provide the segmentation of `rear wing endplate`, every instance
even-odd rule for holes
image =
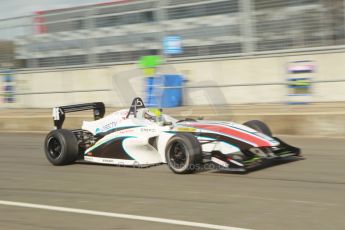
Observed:
[[[65,106],[57,107],[53,108],[53,114],[54,125],[56,129],[61,129],[65,119],[65,114],[75,112],[89,110],[93,110],[94,119],[97,120],[104,117],[105,113],[105,107],[104,103],[100,102],[93,102],[95,103],[90,103],[80,104]]]

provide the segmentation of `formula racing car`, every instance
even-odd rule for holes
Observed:
[[[242,125],[233,122],[200,120],[190,119],[178,120],[166,114],[162,114],[161,109],[146,108],[141,98],[135,98],[129,109],[120,110],[105,116],[105,105],[101,102],[91,103],[57,107],[53,109],[54,129],[47,136],[44,144],[45,154],[48,160],[54,165],[68,165],[81,160],[96,163],[140,167],[147,167],[166,163],[171,170],[178,174],[191,173],[206,165],[215,165],[217,170],[236,171],[246,171],[266,163],[287,158],[301,158],[300,149],[287,144],[273,136],[268,126],[263,122],[256,120],[248,121]],[[66,114],[84,110],[93,110],[94,121],[84,121],[81,128],[72,130],[62,129]]]

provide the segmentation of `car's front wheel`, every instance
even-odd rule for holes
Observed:
[[[264,134],[268,136],[272,136],[272,133],[270,129],[267,124],[266,124],[263,122],[259,120],[251,120],[246,122],[242,125],[244,125],[251,128]]]
[[[71,164],[75,162],[78,157],[78,153],[79,151],[77,138],[75,136],[72,131],[63,129],[58,129],[50,132],[46,137],[44,145],[45,153],[47,158],[52,164],[57,166]]]
[[[191,173],[201,167],[202,161],[202,151],[201,146],[197,138],[193,135],[189,133],[180,133],[172,137],[169,141],[166,148],[166,160],[169,167],[174,173],[181,174],[186,174]]]

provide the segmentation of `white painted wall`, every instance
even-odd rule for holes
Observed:
[[[95,101],[103,101],[109,106],[127,106],[132,97],[131,89],[121,83],[113,84],[113,78],[131,79],[129,84],[137,96],[144,96],[144,79],[141,72],[136,65],[120,65],[116,66],[82,70],[54,71],[35,73],[17,73],[17,79],[18,91],[25,92],[69,91],[100,89],[115,89],[111,92],[88,92],[57,94],[33,95],[18,96],[16,107],[50,107],[58,105],[81,103]],[[334,53],[295,55],[279,57],[261,57],[242,59],[235,59],[195,62],[179,63],[169,67],[166,73],[179,73],[183,75],[189,80],[188,84],[194,85],[199,84],[216,84],[221,85],[228,84],[282,82],[287,78],[286,69],[287,63],[292,61],[311,60],[317,64],[317,73],[312,76],[315,80],[345,79],[345,52],[342,53]],[[244,86],[240,87],[233,87],[203,90],[189,89],[184,90],[190,99],[185,99],[185,104],[233,103],[259,103],[282,102],[287,100],[287,88],[283,86],[257,86],[251,87]],[[345,82],[337,83],[314,84],[313,89],[313,101],[345,101]],[[224,101],[216,95],[224,95]]]

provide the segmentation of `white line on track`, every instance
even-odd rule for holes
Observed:
[[[146,216],[132,215],[117,213],[97,211],[84,209],[80,209],[63,207],[46,205],[10,201],[0,200],[0,205],[11,206],[22,207],[27,208],[40,209],[53,211],[73,213],[90,215],[107,217],[127,219],[143,221],[153,222],[176,225],[187,226],[199,228],[213,229],[222,230],[248,230],[250,229],[239,228],[227,226],[219,225],[215,225],[211,224],[194,222],[178,220],[161,218],[151,217]]]

